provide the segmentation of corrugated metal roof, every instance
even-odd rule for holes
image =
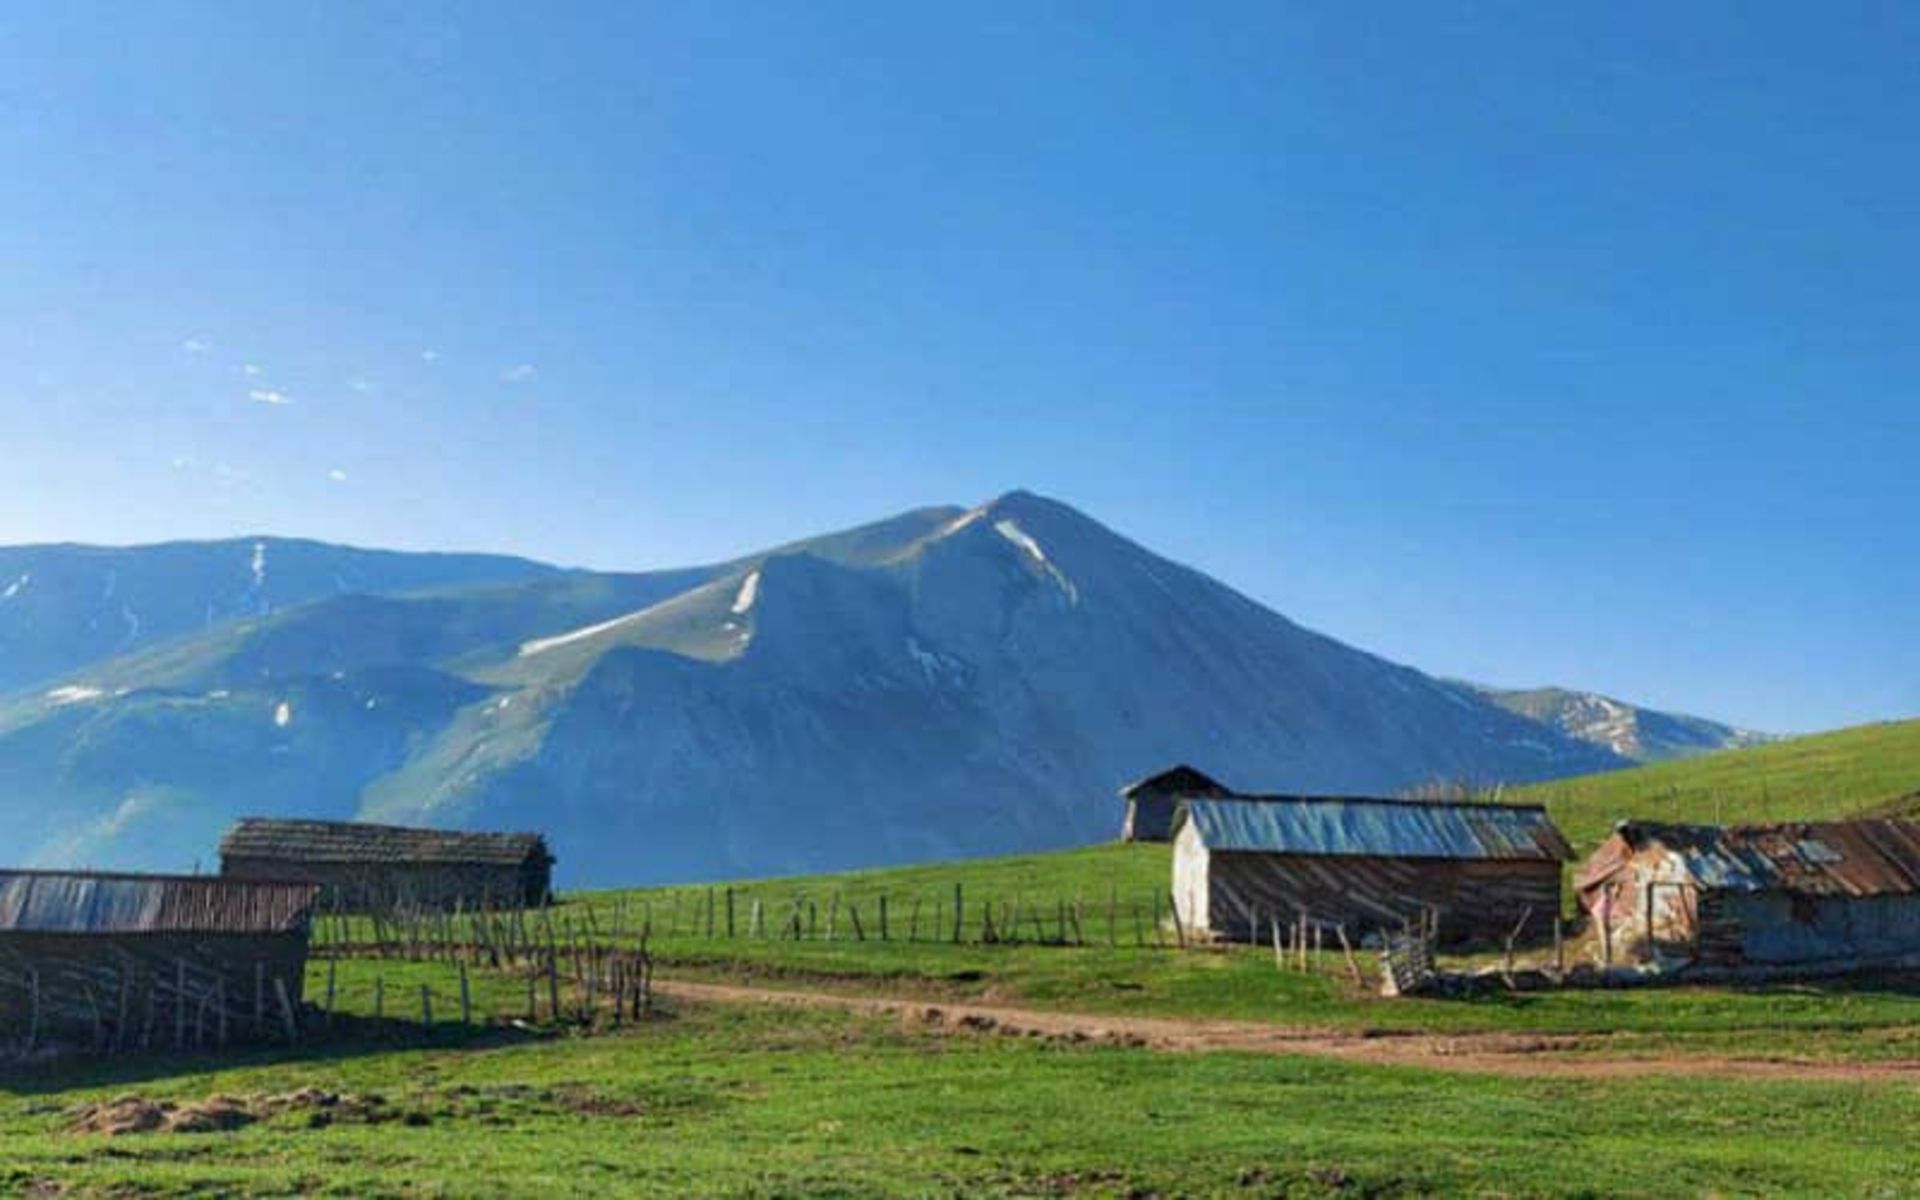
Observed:
[[[538,834],[450,831],[347,822],[243,818],[224,836],[220,848],[223,856],[313,862],[368,863],[403,863],[426,862],[499,865],[518,865],[530,861],[553,860],[543,838]]]
[[[1624,821],[1616,831],[1635,850],[1655,844],[1666,847],[1698,887],[1734,891],[1784,891],[1809,895],[1883,895],[1920,893],[1920,822],[1892,818],[1725,827]]]
[[[297,931],[306,925],[319,890],[316,885],[225,880],[221,878],[0,870],[0,932],[91,934],[168,933],[276,933]]]
[[[1573,855],[1570,848],[1541,807],[1360,798],[1292,797],[1252,799],[1193,799],[1186,802],[1188,814],[1204,844],[1212,850],[1332,856],[1564,861]]]

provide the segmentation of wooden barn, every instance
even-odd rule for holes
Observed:
[[[229,831],[221,843],[222,876],[237,879],[291,879],[323,885],[321,904],[326,911],[373,911],[402,907],[447,910],[462,908],[469,910],[540,905],[550,899],[553,858],[543,837],[530,833],[465,832],[328,821],[245,818]]]
[[[1438,915],[1438,939],[1451,944],[1507,938],[1526,919],[1528,933],[1537,937],[1559,913],[1562,864],[1573,854],[1542,807],[1362,798],[1266,796],[1254,798],[1189,799],[1174,844],[1173,889],[1177,914],[1193,934],[1233,940],[1264,940],[1276,920],[1284,926],[1303,917],[1318,927],[1343,927],[1352,941],[1380,931],[1396,931],[1429,909]]]
[[[1696,964],[1718,968],[1836,972],[1878,964],[1920,965],[1920,822],[1892,819],[1858,820],[1722,827],[1635,821],[1622,822],[1575,876],[1578,901],[1591,917],[1603,961],[1680,967]]]
[[[1167,842],[1173,838],[1181,803],[1187,797],[1222,797],[1230,794],[1230,789],[1198,770],[1185,764],[1180,764],[1126,785],[1119,792],[1126,806],[1121,840],[1132,842]]]
[[[55,1043],[109,1051],[206,1045],[288,1035],[302,998],[311,919],[318,889],[310,884],[234,881],[209,877],[0,870],[0,1044],[26,1054]]]

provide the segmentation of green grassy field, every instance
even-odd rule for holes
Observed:
[[[1906,812],[1920,807],[1920,719],[1863,726],[1736,751],[1533,786],[1511,793],[1510,798],[1545,804],[1575,847],[1590,851],[1622,817],[1714,823],[1734,823],[1836,818],[1876,812]]]
[[[1538,1079],[1231,1052],[1197,1054],[950,1031],[831,1010],[663,1003],[655,1020],[597,1033],[511,1025],[527,1011],[524,978],[475,972],[473,1025],[458,1021],[458,978],[448,965],[353,959],[337,964],[335,1030],[299,1049],[258,1050],[227,1059],[87,1060],[0,1076],[0,1194],[693,1195],[1260,1195],[1900,1195],[1920,1191],[1920,1157],[1910,1147],[1920,1093],[1903,1075],[1842,1082],[1732,1080],[1685,1073],[1725,1058],[1867,1064],[1920,1059],[1920,988],[1899,981],[1486,995],[1471,999],[1384,1000],[1351,980],[1342,955],[1322,953],[1310,973],[1279,970],[1261,947],[1180,949],[1173,929],[1153,924],[1170,868],[1167,846],[1110,847],[800,878],[575,894],[553,911],[567,933],[632,943],[645,925],[663,978],[1118,1015],[1230,1019],[1361,1033],[1578,1035],[1565,1057],[1605,1061],[1604,1077]],[[1920,770],[1920,725],[1909,722],[1534,789],[1578,840],[1591,843],[1620,813],[1697,819],[1835,815],[1896,805]],[[127,1094],[192,1103],[220,1093],[248,1100],[306,1087],[350,1094],[337,1111],[295,1106],[235,1132],[114,1137],[72,1132],[74,1106]],[[954,884],[965,902],[961,942],[951,940]],[[314,963],[307,994],[324,995],[328,964]],[[419,1024],[421,985],[431,989],[434,1026]],[[1020,940],[982,944],[990,909],[997,934]]]
[[[1518,1079],[1239,1054],[1180,1055],[973,1034],[939,1035],[881,1019],[743,1006],[693,1008],[606,1036],[523,1036],[506,1032],[346,1038],[289,1059],[264,1052],[224,1064],[185,1059],[0,1079],[0,1194],[313,1194],[352,1196],[624,1195],[804,1196],[1480,1195],[1897,1195],[1920,1189],[1920,1160],[1911,1149],[1920,1093],[1907,1084],[1759,1083],[1630,1076],[1592,1081]],[[221,1094],[245,1101],[309,1086],[348,1095],[328,1120],[300,1107],[236,1132],[110,1136],[70,1133],[75,1105],[127,1095],[194,1103]],[[342,985],[347,1007],[369,1014],[370,972],[447,986],[446,967],[351,963]]]

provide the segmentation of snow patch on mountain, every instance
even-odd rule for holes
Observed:
[[[527,641],[519,647],[518,656],[524,658],[543,653],[553,649],[582,641],[624,626],[643,616],[650,609],[642,609],[602,622],[553,636]]]
[[[1003,538],[1018,548],[1030,558],[1036,566],[1050,577],[1072,601],[1077,603],[1079,596],[1077,587],[1049,558],[1040,543],[1012,518],[1002,518],[994,523],[993,529]]]
[[[756,569],[748,574],[742,584],[729,610],[736,615],[746,614],[754,607],[762,574]]]

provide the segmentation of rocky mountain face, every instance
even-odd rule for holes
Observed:
[[[1059,846],[1114,836],[1117,784],[1180,759],[1254,790],[1390,792],[1430,781],[1521,782],[1623,766],[1628,756],[1471,689],[1435,679],[1309,631],[1208,577],[1157,556],[1060,503],[1016,492],[975,509],[931,508],[707,568],[628,575],[559,571],[513,560],[435,558],[381,574],[390,557],[326,547],[362,575],[316,566],[284,581],[274,571],[282,543],[265,542],[267,605],[252,603],[251,545],[234,581],[231,542],[207,574],[182,573],[181,599],[141,601],[173,616],[131,647],[76,636],[40,667],[7,666],[17,688],[0,703],[0,809],[23,856],[45,862],[181,867],[206,858],[225,824],[239,814],[328,816],[547,832],[568,885],[761,874]],[[105,583],[96,569],[85,602],[99,621]],[[0,609],[0,638],[24,638]],[[123,560],[116,591],[138,572]],[[215,591],[230,607],[207,613]]]
[[[1769,735],[1698,717],[1643,708],[1599,694],[1554,687],[1530,689],[1476,688],[1478,692],[1513,712],[1551,726],[1572,737],[1600,746],[1635,762],[1661,761],[1756,745],[1776,739]]]

